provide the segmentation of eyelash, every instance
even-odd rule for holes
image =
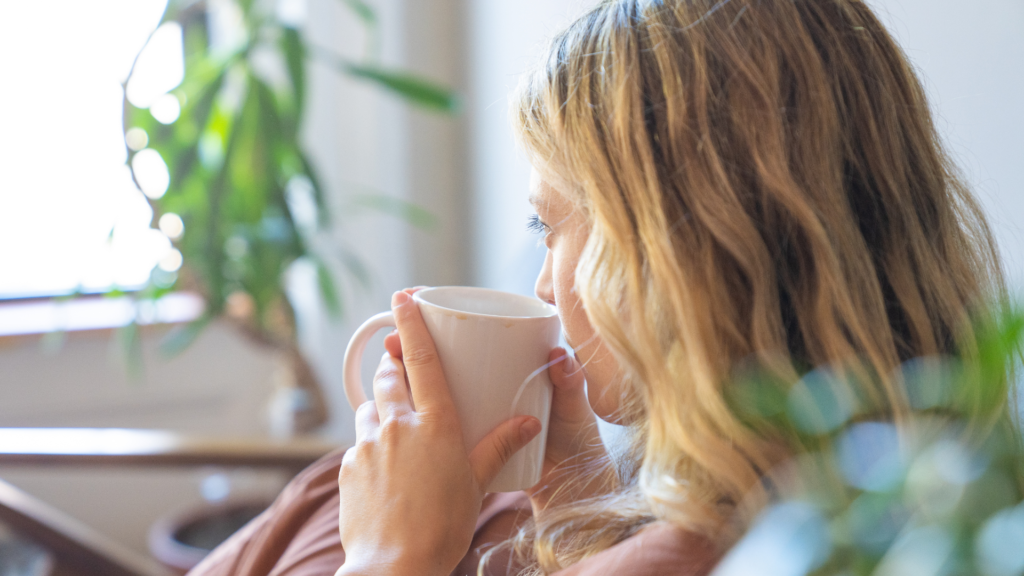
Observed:
[[[527,230],[533,233],[540,234],[545,234],[549,232],[549,229],[548,225],[542,222],[537,214],[533,214],[528,217]]]

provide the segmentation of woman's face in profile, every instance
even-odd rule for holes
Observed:
[[[582,365],[587,383],[588,396],[591,406],[599,417],[610,422],[618,422],[620,390],[617,364],[613,356],[597,335],[590,323],[575,289],[575,271],[589,234],[589,225],[584,215],[561,193],[533,170],[530,184],[530,202],[536,211],[538,224],[547,252],[542,270],[536,282],[535,291],[537,297],[557,308],[566,341],[575,350],[577,358]]]

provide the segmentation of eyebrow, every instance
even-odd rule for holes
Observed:
[[[531,194],[528,198],[529,203],[533,206],[536,207],[540,204],[540,199],[537,195]]]

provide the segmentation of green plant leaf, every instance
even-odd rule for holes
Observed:
[[[292,86],[294,98],[296,128],[301,121],[305,98],[305,66],[306,50],[301,38],[299,31],[291,28],[285,28],[280,39],[281,50],[284,56]]]
[[[976,320],[975,333],[978,355],[976,364],[968,366],[971,377],[959,385],[953,405],[967,417],[982,418],[999,414],[1004,410],[1011,382],[1007,378],[1008,372],[1021,361],[1021,339],[1024,334],[1024,317],[1014,308],[998,306],[989,313]]]
[[[162,356],[166,358],[171,358],[178,355],[192,345],[210,322],[210,317],[204,314],[202,317],[186,324],[179,325],[170,330],[161,340],[159,346],[159,350]]]
[[[370,26],[375,26],[377,22],[377,17],[373,8],[361,0],[341,0],[342,4],[346,6],[351,10],[366,24]]]
[[[427,210],[417,205],[398,198],[380,194],[360,194],[353,199],[354,204],[360,206],[377,210],[397,217],[420,229],[429,230],[437,229],[437,217]]]
[[[389,70],[370,64],[343,63],[343,71],[351,76],[368,80],[376,83],[388,89],[412,103],[441,112],[452,113],[456,112],[459,107],[459,100],[457,94],[453,91],[429,80],[408,73]]]
[[[226,66],[207,84],[203,85],[199,90],[194,104],[186,107],[182,114],[191,120],[196,131],[200,134],[204,131],[209,120],[216,97],[223,85],[227,71]],[[165,156],[165,158],[173,158],[171,169],[171,179],[172,185],[178,185],[186,179],[195,167],[198,156],[199,139],[198,134],[193,138],[183,138],[189,142],[179,153],[173,156]],[[179,131],[186,131],[185,123],[181,122]]]
[[[208,299],[207,303],[209,315],[217,315],[223,310],[226,294],[225,288],[226,280],[224,273],[224,245],[232,220],[224,205],[229,184],[228,179],[230,169],[235,165],[233,161],[241,130],[238,125],[241,115],[241,110],[231,122],[222,164],[205,189],[207,193],[207,214],[205,230],[200,233],[203,237],[203,257],[201,263],[202,275],[206,285]]]
[[[347,250],[342,249],[340,254],[342,262],[347,270],[351,273],[363,290],[369,291],[372,285],[371,276],[369,270],[358,256]]]
[[[329,227],[331,222],[331,217],[330,208],[326,199],[325,192],[318,174],[309,157],[301,149],[297,149],[298,156],[302,166],[302,170],[309,179],[313,189],[314,194],[314,198],[317,204],[319,221],[320,227],[325,229]]]
[[[322,61],[342,74],[374,82],[413,103],[438,112],[454,113],[459,105],[457,93],[436,83],[412,74],[386,69],[373,64],[356,64],[338,56],[331,51],[311,43],[309,49],[312,56]]]
[[[141,382],[144,372],[144,368],[141,335],[138,323],[134,320],[116,330],[116,338],[120,351],[121,358],[127,375],[132,382]]]
[[[332,318],[340,318],[343,314],[343,303],[332,273],[323,261],[315,259],[317,271],[317,278],[321,296],[328,311]]]

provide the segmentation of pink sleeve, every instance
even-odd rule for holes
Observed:
[[[614,546],[563,570],[556,572],[552,576],[701,576],[710,573],[718,559],[718,555],[714,548],[703,538],[666,524],[655,524]]]
[[[222,544],[190,572],[188,576],[332,576],[345,559],[338,531],[339,502],[337,482],[343,451],[336,451],[310,466],[289,483],[270,508]],[[456,572],[475,575],[479,556],[496,543],[509,537],[521,523],[530,517],[530,504],[524,492],[486,495],[478,522],[472,548]]]
[[[344,451],[337,451],[326,456],[303,471],[290,482],[267,510],[219,546],[202,562],[189,572],[189,576],[317,576],[333,574],[345,560],[338,533],[338,500],[337,477]]]

